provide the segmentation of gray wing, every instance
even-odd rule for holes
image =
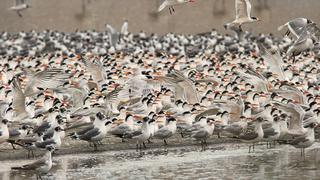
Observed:
[[[12,129],[10,130],[9,131],[9,138],[12,138],[20,135],[21,134],[20,131],[19,131],[16,129]],[[1,137],[1,133],[0,135]]]
[[[155,139],[156,138],[166,138],[171,136],[172,134],[171,130],[170,132],[166,127],[164,127],[160,129],[154,134]]]
[[[193,133],[191,137],[195,138],[196,139],[201,139],[206,138],[209,134],[205,129],[201,129]]]
[[[195,121],[197,121],[202,117],[210,116],[215,115],[219,112],[219,108],[211,108],[213,109],[209,109],[205,111],[204,111],[196,116],[195,119]]]
[[[88,141],[92,139],[94,137],[98,135],[99,135],[100,131],[98,128],[95,128],[91,130],[84,134],[80,136],[79,135],[79,139]]]
[[[52,127],[51,126],[49,122],[43,122],[41,125],[33,130],[34,133],[41,133],[45,132],[48,128]]]
[[[35,170],[40,167],[46,164],[46,159],[42,158],[32,163],[28,164],[22,166],[17,168],[12,168],[14,169],[18,169],[31,170]]]
[[[297,37],[302,33],[305,26],[306,26],[305,19],[306,18],[297,18],[289,22],[288,23],[289,30]]]
[[[52,139],[47,140],[42,142],[37,142],[35,143],[36,147],[41,148],[46,148],[47,146],[56,144],[56,142]]]
[[[242,134],[238,137],[241,139],[246,140],[253,140],[257,138],[258,137],[258,133],[254,132],[247,132],[249,133]]]
[[[273,136],[278,134],[278,132],[276,132],[274,128],[269,128],[267,129],[263,129],[264,133],[264,138],[268,138],[269,136]]]

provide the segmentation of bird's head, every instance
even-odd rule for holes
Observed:
[[[255,21],[261,21],[259,18],[255,17],[251,17],[252,20]]]

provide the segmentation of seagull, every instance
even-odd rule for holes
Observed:
[[[158,11],[159,12],[160,12],[166,8],[168,5],[169,7],[170,14],[174,13],[175,12],[174,7],[175,5],[182,4],[190,2],[194,2],[194,0],[164,0],[162,4],[159,6]]]
[[[253,127],[248,127],[243,133],[239,135],[239,139],[244,142],[248,143],[252,143],[252,145],[249,145],[249,153],[251,152],[251,148],[252,146],[254,152],[254,144],[262,140],[264,133],[263,135],[262,122],[265,120],[261,117],[258,117],[255,121],[254,119],[255,126]]]
[[[46,151],[47,150],[43,157],[36,161],[29,164],[26,164],[22,166],[15,167],[11,167],[12,170],[32,171],[36,173],[37,174],[36,177],[38,179],[42,179],[42,177],[41,176],[49,172],[52,167],[52,152],[54,151],[54,147],[50,146],[46,147]]]
[[[15,11],[16,11],[19,17],[22,17],[22,14],[20,12],[26,9],[32,7],[24,1],[27,1],[25,0],[15,0],[15,5],[9,8],[10,10]]]
[[[304,27],[314,22],[306,18],[296,18],[292,20],[291,20],[284,24],[278,27],[278,31],[280,31],[286,28],[288,28],[288,29],[285,35],[287,36],[291,33],[297,38],[299,38],[300,35],[303,31]]]
[[[238,26],[242,31],[242,25],[247,23],[251,23],[255,22],[260,21],[260,19],[256,17],[251,16],[251,4],[249,0],[235,0],[235,1],[236,19],[232,22],[224,25],[225,29],[229,29],[233,26]]]
[[[304,127],[307,128],[307,133],[306,133],[296,136],[292,142],[289,143],[296,148],[300,148],[301,150],[301,156],[305,156],[305,148],[309,147],[314,143],[315,139],[314,128],[318,126],[316,123],[312,123],[308,124],[308,125]]]

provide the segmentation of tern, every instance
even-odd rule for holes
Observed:
[[[233,26],[238,26],[242,31],[242,25],[244,24],[256,22],[261,20],[260,19],[256,17],[251,16],[251,4],[249,0],[235,0],[235,1],[236,19],[232,22],[224,25],[225,29],[229,29]]]
[[[42,177],[41,176],[49,172],[52,167],[52,152],[54,151],[54,147],[50,146],[46,147],[46,151],[47,150],[43,157],[36,161],[29,164],[26,164],[22,166],[15,167],[11,167],[12,170],[32,171],[36,173],[37,174],[36,178],[38,179],[42,179]]]
[[[21,11],[25,10],[26,9],[32,7],[24,1],[27,1],[25,0],[15,0],[15,5],[9,8],[10,10],[15,11],[16,11],[19,17],[22,17]]]
[[[162,4],[159,6],[158,11],[159,12],[160,12],[166,8],[168,5],[169,7],[170,14],[174,13],[175,11],[174,6],[177,5],[186,3],[190,2],[194,2],[194,0],[164,0]]]

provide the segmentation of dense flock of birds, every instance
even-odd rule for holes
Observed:
[[[24,148],[28,151],[28,156],[38,149],[47,149],[47,153],[39,160],[34,163],[12,169],[28,169],[46,173],[52,167],[51,152],[55,149],[59,149],[65,138],[86,141],[96,150],[103,139],[107,136],[121,137],[122,141],[136,141],[137,151],[146,148],[146,142],[156,139],[163,140],[164,145],[176,134],[199,141],[203,151],[206,147],[208,138],[215,134],[220,138],[234,138],[250,144],[249,152],[254,151],[254,143],[267,142],[269,148],[279,142],[288,143],[301,150],[303,157],[305,148],[310,147],[315,141],[315,131],[320,119],[320,83],[319,48],[318,44],[320,32],[315,23],[305,18],[294,19],[279,27],[279,30],[287,29],[286,37],[275,37],[271,34],[262,34],[256,35],[242,30],[241,24],[258,21],[245,12],[247,19],[240,12],[234,21],[225,25],[226,29],[234,31],[235,36],[219,34],[216,30],[194,35],[186,35],[169,33],[161,36],[156,34],[147,35],[144,31],[134,35],[128,31],[128,22],[125,22],[120,31],[107,24],[105,32],[89,31],[79,31],[68,33],[48,30],[41,32],[22,32],[15,34],[4,32],[0,33],[0,119],[0,144],[10,142],[13,148],[17,146]],[[235,1],[245,3],[247,9],[252,6],[246,1]]]

